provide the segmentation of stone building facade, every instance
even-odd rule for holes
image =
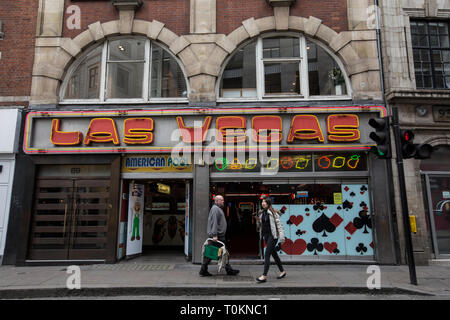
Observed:
[[[391,207],[386,164],[367,152],[371,145],[367,121],[370,117],[387,115],[381,87],[374,2],[370,0],[255,0],[243,1],[190,0],[138,0],[90,1],[38,0],[31,86],[22,134],[23,149],[20,153],[16,173],[14,215],[11,220],[4,263],[22,264],[46,261],[88,260],[114,262],[130,252],[129,202],[136,201],[140,182],[151,198],[175,189],[171,205],[175,218],[163,216],[150,222],[152,230],[143,237],[159,244],[165,232],[155,232],[163,227],[175,239],[176,221],[186,212],[180,232],[184,242],[184,254],[195,263],[201,262],[201,246],[206,237],[206,222],[212,194],[228,192],[230,223],[235,211],[245,215],[259,206],[258,194],[266,192],[276,194],[275,204],[287,211],[284,222],[293,234],[282,255],[289,260],[343,260],[394,264],[398,262],[398,240]],[[201,134],[200,140],[180,136],[184,145],[199,143],[203,152],[207,128],[233,129],[233,139],[279,141],[286,160],[281,174],[267,178],[252,170],[258,166],[231,166],[205,165],[205,158],[195,157],[192,165],[179,171],[166,167],[157,172],[127,167],[128,162],[143,166],[167,161],[174,144],[167,139],[170,127]],[[273,130],[267,139],[257,134],[244,139],[241,129],[256,128]],[[257,246],[246,251],[234,243],[230,247],[243,255],[260,257],[256,235],[251,239]],[[167,208],[161,199],[147,205],[150,216]],[[320,229],[309,216],[310,210],[329,222]],[[135,128],[138,118],[144,120],[146,135],[137,138]],[[161,78],[155,78],[164,63],[177,65]],[[226,79],[243,78],[248,69],[253,75],[239,84]],[[236,240],[245,235],[238,227],[233,235]],[[339,210],[351,211],[354,216],[348,220]],[[296,168],[305,172],[291,172],[293,159],[297,159]],[[293,230],[305,218],[305,230]],[[243,65],[242,69],[230,67],[237,61]],[[97,198],[91,199],[87,194],[92,188]],[[317,248],[306,250],[308,241]],[[131,49],[131,54],[126,60],[122,55]],[[246,144],[244,151],[250,153],[251,147]],[[287,57],[286,48],[294,50]],[[92,68],[83,67],[95,61]],[[315,133],[312,138],[303,132]]]
[[[404,160],[409,214],[417,217],[418,232],[412,234],[415,258],[420,265],[448,257],[450,240],[448,236],[448,207],[447,183],[449,167],[449,141],[450,126],[446,115],[449,111],[450,99],[448,25],[450,17],[450,2],[443,0],[399,0],[397,1],[380,1],[384,71],[384,79],[386,86],[387,107],[397,106],[399,111],[400,128],[413,130],[415,137],[414,143],[429,143],[436,149],[430,160],[410,159]],[[396,183],[396,207],[400,213],[401,206],[398,196],[398,187]],[[400,233],[404,234],[400,215],[398,215]],[[402,234],[400,240],[402,244],[402,260],[405,257]],[[396,182],[396,164],[393,158],[394,180]]]

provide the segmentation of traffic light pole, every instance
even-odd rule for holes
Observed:
[[[413,251],[410,225],[407,200],[405,179],[403,161],[403,156],[401,146],[402,146],[400,132],[398,116],[398,109],[396,105],[392,107],[393,116],[393,120],[392,122],[393,126],[396,150],[396,159],[398,171],[400,193],[402,212],[404,227],[405,238],[405,242],[407,254],[407,262],[409,267],[410,279],[412,285],[417,285],[417,281]]]

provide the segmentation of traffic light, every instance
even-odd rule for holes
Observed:
[[[387,159],[391,158],[391,151],[390,134],[389,117],[384,117],[382,118],[371,118],[368,123],[372,127],[377,130],[375,132],[371,132],[369,136],[372,140],[376,142],[377,146],[372,148],[371,151],[373,151],[377,154],[378,158]]]
[[[430,158],[433,151],[433,147],[428,144],[414,144],[414,133],[410,130],[400,130],[401,140],[401,147],[403,159],[415,158],[416,159],[426,159]]]

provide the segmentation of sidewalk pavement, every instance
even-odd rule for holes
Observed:
[[[425,266],[416,267],[418,286],[411,285],[408,266],[380,266],[381,274],[381,289],[368,290],[367,281],[372,274],[367,273],[368,265],[284,265],[288,276],[279,280],[275,278],[279,273],[276,265],[271,265],[266,283],[256,283],[255,278],[262,274],[263,264],[240,265],[232,263],[233,267],[241,271],[237,276],[227,276],[224,271],[217,275],[217,265],[211,264],[208,270],[215,276],[209,277],[199,277],[200,266],[178,259],[171,260],[166,259],[158,261],[124,261],[114,264],[81,265],[81,290],[68,290],[66,284],[69,276],[66,266],[30,266],[24,267],[0,266],[0,299],[11,299],[79,296],[137,296],[141,295],[162,296],[166,299],[172,296],[235,295],[263,295],[344,294],[417,295],[429,298],[450,299],[450,266]]]

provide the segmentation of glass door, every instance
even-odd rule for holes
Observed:
[[[433,244],[436,258],[450,256],[450,172],[449,174],[439,175],[426,174],[425,178],[426,180],[428,203],[428,207]]]

